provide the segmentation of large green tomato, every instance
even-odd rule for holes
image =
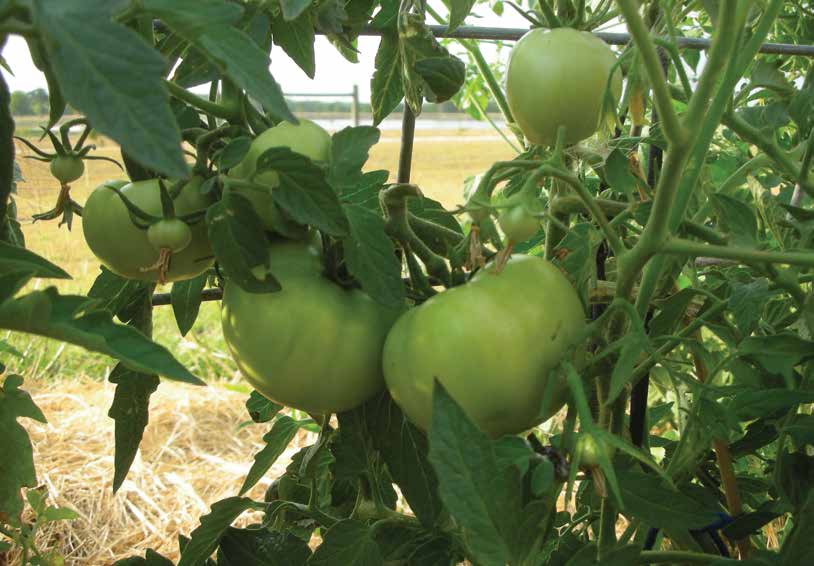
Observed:
[[[360,291],[343,289],[323,276],[319,251],[307,242],[289,241],[270,245],[270,270],[283,287],[276,293],[252,294],[227,281],[222,302],[222,322],[225,341],[244,377],[260,393],[281,404],[313,413],[324,414],[349,410],[361,404],[383,388],[381,354],[386,334],[400,312],[382,307]]]
[[[132,221],[127,207],[117,194],[105,185],[117,186],[126,198],[147,214],[160,217],[162,213],[159,184],[156,179],[123,184],[116,182],[102,184],[91,193],[83,210],[83,232],[87,243],[94,255],[109,269],[122,277],[148,281],[157,281],[159,274],[157,269],[151,269],[159,260],[159,250],[151,244],[147,230],[137,227]],[[206,224],[202,221],[191,226],[191,241],[180,252],[172,254],[166,280],[173,281],[188,279],[200,274],[213,264],[213,254],[208,238]],[[195,178],[184,186],[174,203],[176,215],[181,216],[205,209],[211,204],[211,200],[200,192],[202,180]]]
[[[548,371],[558,364],[585,325],[582,305],[570,281],[552,264],[536,256],[514,255],[499,274],[490,266],[477,273],[469,283],[443,292],[404,314],[393,327],[385,344],[383,362],[386,383],[393,398],[411,420],[422,428],[428,429],[431,421],[433,380],[438,379],[471,419],[485,432],[494,437],[521,432],[538,424],[559,410],[564,402],[565,384],[558,381],[550,383],[552,395],[544,399],[550,377]]]
[[[523,36],[512,50],[509,60],[506,83],[508,104],[519,127],[532,143],[545,146],[554,145],[560,124],[566,127],[565,143],[572,144],[591,136],[597,129],[610,73],[616,59],[614,54],[604,42],[590,33],[567,28],[557,28],[549,31],[534,29]],[[620,73],[615,72],[611,85],[611,91],[617,101],[621,93],[622,81]]]
[[[257,190],[245,188],[233,189],[251,201],[254,208],[262,220],[266,230],[277,231],[284,220],[273,204],[270,191],[279,185],[279,175],[273,171],[266,171],[255,177],[257,159],[268,149],[276,147],[286,147],[315,161],[327,162],[330,158],[331,146],[331,138],[328,132],[312,121],[300,119],[299,124],[295,125],[288,122],[284,122],[263,132],[254,140],[242,161],[229,171],[229,176],[236,179],[251,180],[267,188],[269,190]]]

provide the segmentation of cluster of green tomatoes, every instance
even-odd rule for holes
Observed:
[[[440,292],[421,304],[392,308],[377,303],[360,290],[340,286],[326,276],[319,233],[302,226],[301,238],[291,238],[296,226],[280,230],[281,217],[270,196],[280,182],[275,171],[256,172],[257,158],[270,148],[284,146],[319,163],[330,160],[331,137],[315,123],[303,120],[296,125],[283,122],[256,137],[244,159],[227,175],[267,186],[270,192],[243,190],[268,231],[268,269],[281,284],[280,292],[256,294],[226,280],[222,304],[222,323],[225,340],[242,374],[256,390],[276,402],[314,414],[328,414],[354,409],[386,387],[408,417],[423,430],[430,427],[434,381],[439,380],[475,423],[491,436],[518,433],[538,424],[564,406],[565,387],[548,375],[570,349],[586,324],[583,305],[566,276],[550,262],[534,255],[514,255],[499,266],[486,264],[461,285]],[[213,266],[212,252],[202,214],[212,202],[200,177],[181,181],[111,181],[94,190],[83,210],[83,231],[89,247],[104,265],[123,277],[152,281],[178,281],[197,276]],[[562,124],[571,143],[590,136],[597,128],[605,84],[615,58],[607,47],[589,34],[563,29],[549,31],[533,30],[516,45],[508,69],[507,94],[517,123],[532,144],[551,145]],[[540,231],[540,213],[529,200],[501,212],[499,222],[509,241],[523,241]]]

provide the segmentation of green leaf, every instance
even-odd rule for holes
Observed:
[[[794,367],[804,361],[814,358],[814,343],[803,339],[794,334],[787,333],[764,336],[752,336],[745,339],[740,343],[737,350],[738,354],[757,363],[767,371],[772,374],[785,376],[791,378]]]
[[[348,270],[360,283],[364,291],[372,298],[383,305],[397,307],[404,305],[405,291],[401,275],[401,263],[395,253],[395,249],[392,242],[385,232],[385,224],[381,216],[361,206],[355,205],[344,205],[344,209],[350,225],[350,235],[342,241]]]
[[[620,339],[622,345],[620,354],[614,365],[611,377],[610,389],[608,393],[607,403],[610,404],[619,396],[634,375],[634,369],[643,353],[651,351],[650,343],[647,336],[642,330],[641,325],[631,325],[631,330]]]
[[[338,565],[371,566],[383,566],[383,561],[379,546],[373,538],[370,528],[363,523],[350,519],[339,522],[329,528],[323,537],[323,541],[308,561],[308,566],[334,566]]]
[[[784,74],[774,63],[761,58],[756,60],[751,72],[752,87],[763,87],[781,93],[789,93],[795,90],[793,85],[789,83]]]
[[[253,140],[247,136],[242,136],[230,140],[224,148],[218,153],[218,170],[227,170],[239,164],[247,154]]]
[[[198,316],[202,298],[202,294],[209,275],[205,272],[191,279],[174,282],[171,291],[171,303],[176,322],[181,335],[185,336],[193,326]]]
[[[218,551],[219,566],[305,566],[311,555],[311,550],[306,542],[287,532],[270,531],[262,528],[241,529],[229,527],[221,539]]]
[[[277,418],[272,428],[262,439],[267,444],[255,455],[253,464],[239,491],[239,495],[243,495],[260,480],[284,451],[299,429],[299,424],[288,416],[282,415]]]
[[[97,0],[86,2],[74,0],[55,1],[34,0],[34,23],[42,37],[51,64],[67,101],[86,116],[95,129],[117,141],[125,151],[145,166],[170,176],[185,178],[188,170],[181,148],[181,135],[169,105],[169,97],[163,84],[166,62],[136,32],[125,26],[114,22],[111,11],[116,8],[115,4]]]
[[[208,208],[206,218],[210,242],[220,267],[231,281],[249,293],[263,293],[280,291],[281,286],[271,273],[266,272],[262,280],[255,272],[255,268],[268,267],[268,252],[262,222],[253,208],[249,200],[234,191],[227,191],[221,200]]]
[[[259,509],[263,507],[250,499],[239,497],[230,497],[213,504],[209,513],[201,517],[199,526],[192,531],[189,541],[183,549],[178,566],[197,566],[203,563],[214,551],[224,533],[234,520],[244,512],[251,509]]]
[[[346,204],[358,205],[381,214],[381,207],[379,198],[379,194],[389,179],[389,172],[384,170],[377,170],[363,174],[356,185],[350,186],[344,186],[339,188],[341,201]]]
[[[810,392],[785,389],[762,389],[742,392],[733,397],[728,406],[728,411],[741,421],[745,421],[769,416],[779,411],[786,411],[800,404],[814,403],[814,392]]]
[[[811,543],[814,538],[814,491],[810,491],[803,506],[795,516],[794,527],[784,542],[780,552],[782,566],[794,566],[805,563],[810,559],[811,553]]]
[[[280,0],[280,5],[282,9],[282,13],[285,20],[290,21],[296,19],[312,4],[312,0]]]
[[[332,135],[330,168],[328,175],[329,183],[342,195],[347,187],[357,186],[362,178],[362,169],[369,157],[369,151],[380,140],[380,132],[377,128],[369,126],[360,126],[356,127],[347,127]]]
[[[778,506],[769,501],[767,504],[762,506],[758,510],[740,515],[722,529],[722,533],[731,540],[739,540],[760,532],[763,527],[770,522],[783,515],[782,511],[771,509]]]
[[[314,50],[315,32],[310,15],[306,13],[293,20],[287,21],[283,18],[273,19],[272,28],[274,44],[280,46],[285,52],[305,73],[309,78],[313,79],[315,75],[315,54]]]
[[[257,173],[271,169],[278,174],[280,185],[273,190],[274,202],[287,212],[296,222],[313,226],[328,234],[341,237],[348,233],[348,221],[336,193],[327,182],[323,170],[305,156],[296,153],[285,147],[274,147],[264,152],[257,160]]]
[[[673,529],[701,529],[717,520],[716,508],[706,508],[695,500],[677,491],[663,482],[658,476],[634,471],[618,471],[617,476],[627,515],[640,519],[646,524],[657,527],[669,527]]]
[[[475,0],[449,0],[450,15],[449,18],[448,31],[453,31],[461,25],[472,10],[475,4]]]
[[[521,485],[517,469],[510,467],[500,468],[491,440],[470,421],[460,407],[437,380],[434,387],[429,459],[438,475],[439,493],[446,507],[461,527],[464,539],[476,562],[485,566],[503,566],[511,561],[512,549],[508,543],[513,534],[514,522],[520,513],[520,497]]]
[[[113,491],[116,492],[121,486],[135,458],[149,419],[149,397],[156,391],[160,381],[156,375],[134,371],[118,363],[109,376],[109,381],[116,385],[114,397],[108,416],[115,421],[115,445]]]
[[[258,423],[270,422],[282,408],[282,405],[276,403],[268,399],[256,391],[252,391],[251,395],[245,404],[247,410],[253,422]]]
[[[22,511],[23,504],[20,490],[25,487],[35,487],[37,483],[34,465],[32,446],[26,430],[16,421],[20,418],[29,418],[43,423],[47,422],[43,414],[33,401],[28,393],[18,388],[24,380],[18,375],[6,375],[0,396],[0,436],[3,440],[2,458],[0,458],[0,521],[9,522],[16,519]]]
[[[780,431],[788,434],[796,445],[801,448],[807,445],[814,446],[814,415],[798,414],[792,416],[790,421]],[[774,440],[776,433],[773,427],[770,430],[771,434],[770,438]]]
[[[382,36],[375,59],[375,70],[371,79],[371,104],[373,116],[373,125],[377,125],[395,109],[404,97],[404,86],[402,76],[402,65],[398,35],[393,32],[384,32]]]
[[[226,6],[223,2],[205,2],[209,8],[216,7],[218,11],[201,13],[200,3],[187,0],[168,2],[161,0],[149,0],[144,4],[147,11],[162,19],[166,24],[200,50],[214,67],[260,103],[278,118],[296,122],[286,103],[281,89],[270,73],[270,57],[245,32],[230,25],[233,8],[221,9]]]
[[[151,341],[136,329],[113,323],[110,312],[93,308],[93,301],[83,297],[70,295],[60,296],[53,287],[42,291],[36,291],[17,299],[8,301],[0,305],[0,328],[40,335],[78,345],[92,351],[103,353],[119,360],[131,369],[147,373],[155,373],[171,379],[198,385],[204,384],[174,358],[167,349]]]
[[[205,32],[213,26],[230,26],[238,23],[241,18],[243,11],[239,6],[220,0],[141,0],[140,4],[144,10],[165,20],[172,23],[172,27],[182,36],[195,36]]]
[[[88,293],[88,297],[96,300],[96,306],[107,310],[119,317],[121,321],[127,323],[134,307],[142,301],[144,294],[150,292],[149,285],[145,282],[123,278],[115,274],[103,266],[101,272],[97,277]]]
[[[721,194],[713,194],[710,198],[723,225],[729,236],[733,239],[733,243],[740,243],[745,245],[754,244],[757,237],[757,221],[753,207],[736,198]]]
[[[729,299],[729,306],[736,325],[743,334],[749,336],[762,316],[765,305],[768,303],[771,293],[769,289],[769,281],[765,278],[758,278],[745,283],[735,280],[729,282],[732,289]]]
[[[649,336],[654,338],[660,336],[671,335],[682,321],[684,314],[694,298],[699,292],[691,288],[687,288],[681,290],[664,300],[658,303],[658,314],[650,321],[648,326]]]
[[[615,148],[608,157],[602,169],[609,184],[616,193],[629,199],[633,199],[637,186],[636,180],[631,172],[630,163],[624,152],[621,148]]]
[[[432,57],[417,61],[414,68],[429,88],[429,92],[423,92],[429,101],[439,103],[449,100],[460,90],[464,83],[466,72],[466,66],[459,58],[452,56]]]
[[[41,278],[72,279],[70,275],[58,266],[39,256],[33,252],[26,249],[8,244],[4,242],[0,242],[0,273],[7,273],[12,271],[19,272],[24,271],[29,273],[32,277]]]
[[[410,507],[423,526],[432,528],[443,509],[438,494],[438,481],[435,473],[427,458],[428,444],[426,436],[406,419],[398,407],[386,392],[368,402],[364,407],[368,432],[376,448],[380,453],[391,475],[401,490]]]
[[[113,566],[173,566],[173,562],[164,557],[151,549],[147,549],[145,558],[139,557],[132,557],[116,561]]]

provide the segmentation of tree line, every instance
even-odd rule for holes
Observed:
[[[45,89],[39,88],[27,92],[23,91],[14,91],[11,95],[10,106],[13,116],[42,116],[47,115],[49,110],[48,101],[48,94]],[[299,99],[288,100],[289,106],[294,113],[311,113],[315,112],[324,113],[351,113],[352,105],[351,100],[334,101]],[[451,100],[440,104],[426,104],[423,112],[432,113],[456,113],[461,112]],[[371,108],[369,102],[359,102],[359,109],[360,113],[371,113]],[[492,108],[493,104],[491,102],[487,111],[494,112],[498,111],[497,107]],[[69,108],[66,113],[72,114],[76,112]]]

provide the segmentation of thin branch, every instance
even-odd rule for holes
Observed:
[[[639,50],[650,81],[664,136],[670,144],[679,145],[686,141],[687,133],[679,121],[672,104],[672,99],[666,78],[654,43],[645,24],[638,11],[639,3],[635,0],[618,0],[618,4],[626,22],[631,36]]]

